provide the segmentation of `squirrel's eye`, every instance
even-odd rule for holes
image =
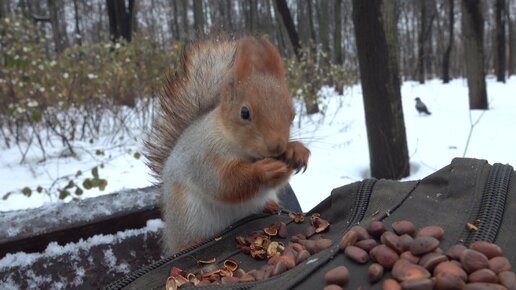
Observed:
[[[241,118],[244,120],[250,120],[251,118],[250,112],[248,108],[249,107],[243,106],[241,109],[240,115],[241,113]]]

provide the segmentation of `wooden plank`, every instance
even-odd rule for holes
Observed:
[[[50,242],[56,242],[61,245],[71,242],[75,242],[81,239],[86,239],[94,235],[103,234],[112,234],[127,229],[140,228],[146,225],[147,220],[152,219],[161,218],[161,213],[158,205],[152,205],[141,209],[124,212],[119,212],[109,216],[105,216],[89,222],[83,222],[72,224],[56,229],[52,231],[35,235],[26,234],[9,239],[0,240],[0,258],[5,256],[7,253],[24,252],[40,252],[44,250]]]

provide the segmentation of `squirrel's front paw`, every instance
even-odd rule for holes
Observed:
[[[310,154],[310,150],[305,147],[303,143],[296,141],[292,141],[287,144],[287,148],[281,159],[287,164],[290,169],[295,170],[297,174],[302,168],[304,173],[306,170]]]
[[[278,160],[266,158],[266,159],[259,160],[254,163],[254,166],[263,183],[268,186],[275,186],[280,184],[284,182],[289,177],[291,173],[291,169],[287,165],[285,162]]]

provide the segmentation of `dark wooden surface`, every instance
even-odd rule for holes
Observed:
[[[84,222],[76,223],[57,228],[49,232],[42,233],[35,235],[26,234],[8,239],[0,240],[0,257],[4,257],[7,253],[26,252],[40,252],[44,250],[50,242],[56,242],[60,245],[78,241],[99,234],[112,234],[127,229],[135,229],[144,227],[148,219],[161,218],[160,209],[157,205],[153,205],[140,209],[127,212],[119,212],[112,215],[103,217],[89,222]]]

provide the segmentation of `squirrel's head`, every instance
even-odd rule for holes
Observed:
[[[290,134],[290,126],[294,116],[294,109],[290,95],[287,88],[282,61],[276,48],[269,42],[263,39],[247,37],[238,42],[232,72],[227,81],[223,94],[221,109],[223,115],[225,129],[230,132],[229,136],[234,139],[235,144],[244,150],[243,154],[250,158],[257,159],[278,156],[285,152]]]

